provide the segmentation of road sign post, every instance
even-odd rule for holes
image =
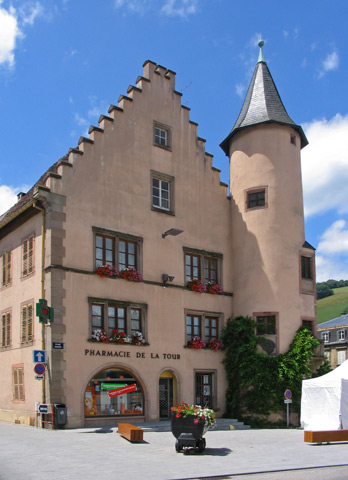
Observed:
[[[284,392],[284,396],[285,398],[284,403],[286,404],[287,408],[287,428],[289,428],[290,420],[290,416],[289,407],[292,402],[292,393],[290,389],[288,389]]]

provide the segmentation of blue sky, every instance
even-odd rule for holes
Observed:
[[[176,90],[183,92],[182,103],[191,109],[190,119],[198,124],[198,135],[206,139],[206,150],[214,156],[213,165],[221,170],[221,180],[228,183],[228,160],[218,145],[229,133],[238,115],[258,57],[257,42],[261,35],[265,42],[264,55],[285,106],[291,118],[303,127],[309,141],[302,153],[306,232],[306,240],[317,249],[317,280],[348,279],[348,104],[347,86],[348,60],[347,56],[348,2],[344,0],[294,0],[290,2],[245,0],[241,2],[229,0],[17,0],[0,0],[0,215],[13,204],[19,191],[27,191],[50,166],[77,144],[79,137],[87,134],[90,125],[98,125],[99,114],[106,114],[110,104],[116,104],[120,94],[127,94],[127,85],[134,84],[145,60],[149,59],[176,72]]]

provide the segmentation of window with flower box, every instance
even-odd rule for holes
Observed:
[[[186,345],[190,348],[197,349],[206,348],[214,350],[218,350],[222,348],[222,345],[218,339],[219,331],[220,315],[202,312],[197,313],[193,312],[186,312]]]
[[[1,315],[1,347],[4,348],[9,347],[11,344],[11,312],[6,312]]]
[[[21,344],[23,344],[34,341],[33,340],[33,303],[27,303],[29,304],[22,305],[21,312]]]
[[[11,251],[7,251],[1,256],[2,260],[2,280],[1,282],[2,286],[7,286],[11,284],[11,261],[12,253]]]
[[[202,281],[205,284],[211,283],[212,284],[221,284],[222,254],[184,248],[185,270],[185,280],[186,284],[191,281],[198,280]]]
[[[131,235],[114,232],[102,229],[94,228],[95,236],[95,268],[101,267],[106,265],[115,266],[121,271],[127,269],[140,270],[140,256],[142,239]]]
[[[34,236],[29,237],[23,241],[22,246],[22,273],[23,277],[29,275],[34,272]]]
[[[91,319],[91,339],[108,343],[122,343],[145,344],[145,335],[146,305],[142,305],[112,300],[106,300],[90,299]]]

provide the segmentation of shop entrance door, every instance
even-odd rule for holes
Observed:
[[[160,377],[159,382],[159,413],[160,419],[169,419],[170,417],[171,410],[170,410],[174,403],[174,397],[173,378],[167,377]]]

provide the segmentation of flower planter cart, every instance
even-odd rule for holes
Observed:
[[[191,448],[201,453],[203,452],[206,446],[206,440],[202,437],[208,429],[208,424],[205,422],[194,423],[195,416],[191,415],[177,417],[175,412],[171,411],[171,430],[176,439],[175,448],[178,453],[182,451],[186,454],[188,449]]]

